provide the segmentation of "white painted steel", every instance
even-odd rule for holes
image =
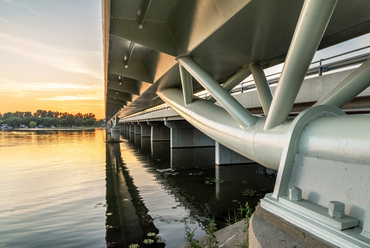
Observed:
[[[251,74],[249,67],[245,66],[241,69],[229,79],[221,86],[228,92],[232,90],[232,89],[246,78]],[[211,96],[212,97],[208,98],[209,101],[216,102],[215,98]]]
[[[315,105],[333,105],[338,107],[342,107],[350,101],[364,90],[370,86],[370,59],[365,62],[332,90],[316,103]]]
[[[288,117],[306,73],[309,66],[322,38],[334,9],[337,1],[335,0],[306,0],[302,9],[291,43],[280,79],[271,106],[266,122],[265,127],[266,130],[274,127],[283,123]]]
[[[319,118],[309,123],[305,128],[302,134],[299,149],[299,153],[305,156],[315,157],[323,159],[339,161],[349,161],[353,163],[365,164],[370,165],[370,115],[341,115],[339,116],[332,116]]]
[[[184,94],[184,101],[185,105],[186,105],[190,104],[193,100],[194,96],[193,95],[193,87],[192,78],[188,71],[186,70],[179,64],[179,67],[181,79],[182,87]]]
[[[262,67],[260,63],[254,63],[250,65],[250,69],[253,75],[259,98],[264,112],[265,116],[267,116],[270,108],[273,96]]]
[[[222,143],[223,145],[236,152],[271,169],[277,169],[285,141],[286,132],[289,126],[283,126],[269,133],[265,132],[263,129],[265,119],[260,117],[253,127],[244,130],[229,113],[224,109],[206,100],[194,100],[192,104],[185,106],[183,102],[183,92],[179,89],[167,89],[158,92],[158,95],[187,121],[201,131],[209,136],[216,141]],[[269,151],[269,156],[266,156],[266,151]]]
[[[331,115],[344,114],[341,110],[329,106],[317,107],[301,115],[306,117],[295,119],[295,122],[289,121],[285,124],[268,131],[262,130],[266,118],[259,118],[254,126],[246,130],[241,128],[235,120],[223,109],[205,100],[195,100],[190,106],[185,106],[182,100],[183,95],[180,89],[166,89],[158,93],[162,99],[191,124],[217,141],[240,154],[265,166],[272,169],[279,169],[284,173],[281,165],[279,166],[280,160],[287,157],[287,155],[282,156],[283,148],[293,153],[292,160],[297,152],[311,156],[320,156],[328,159],[351,160],[357,162],[370,163],[370,154],[366,148],[370,146],[370,128],[367,126],[370,121],[370,116],[366,115],[354,116],[340,116],[334,117]],[[363,132],[356,134],[356,130],[351,130],[351,126],[354,121]],[[290,142],[292,147],[287,147],[288,134],[293,132],[294,129],[298,130],[293,135]],[[353,137],[353,142],[348,141],[348,137]],[[301,135],[303,137],[300,142],[298,141]],[[315,122],[311,122],[317,118],[320,119]],[[268,150],[268,156],[265,155]],[[285,188],[282,192],[286,192]]]
[[[195,61],[188,57],[180,57],[179,60],[180,65],[184,67],[209,93],[213,96],[238,123],[242,127],[246,128],[254,125],[257,119],[247,110],[238,102],[227,92],[208,74],[198,65]]]

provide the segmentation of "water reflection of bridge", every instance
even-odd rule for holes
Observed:
[[[147,233],[154,233],[158,234],[158,229],[154,226],[152,217],[148,214],[148,210],[140,199],[140,195],[136,188],[130,175],[121,158],[120,145],[116,143],[114,144],[107,144],[106,169],[106,189],[107,216],[106,223],[106,237],[107,247],[127,247],[131,244],[138,244],[143,247],[143,240],[148,238]],[[157,244],[157,247],[164,247],[164,244]]]
[[[274,178],[264,174],[256,174],[259,165],[249,166],[243,166],[239,165],[215,168],[214,152],[209,155],[209,151],[214,151],[214,147],[204,149],[203,168],[189,164],[189,160],[183,160],[189,153],[190,148],[184,150],[180,149],[176,154],[170,154],[170,145],[168,141],[150,142],[150,139],[127,133],[122,136],[126,137],[128,142],[107,145],[107,202],[108,206],[107,227],[107,242],[126,243],[126,244],[139,243],[145,239],[148,232],[162,233],[155,225],[155,220],[163,222],[184,221],[180,219],[166,219],[166,216],[151,216],[150,212],[140,194],[142,194],[135,184],[135,180],[130,172],[130,168],[126,167],[125,161],[133,154],[141,165],[146,173],[150,173],[158,184],[178,203],[177,207],[184,208],[189,215],[188,219],[197,222],[201,226],[207,226],[211,218],[215,217],[218,224],[225,223],[229,212],[233,215],[233,211],[237,209],[248,200],[252,208],[266,192],[273,190]],[[241,194],[247,190],[253,194],[248,196]],[[171,160],[176,161],[176,167],[171,167]],[[173,234],[182,237],[185,233]],[[201,155],[198,148],[197,156]],[[179,161],[185,162],[180,165]],[[170,210],[172,206],[167,206]],[[208,180],[209,184],[204,183]]]
[[[248,167],[243,164],[223,166],[215,166],[214,147],[181,148],[177,149],[170,149],[169,141],[165,141],[151,142],[149,138],[143,138],[139,135],[126,132],[122,135],[130,141],[127,145],[134,149],[139,159],[148,172],[152,174],[160,184],[174,196],[178,202],[191,212],[193,217],[201,213],[208,217],[225,215],[228,211],[232,211],[240,206],[233,204],[233,199],[244,204],[247,200],[253,208],[261,197],[247,197],[243,196],[242,191],[246,189],[253,191],[260,196],[273,189],[274,177],[270,177],[265,173],[264,168],[257,164],[251,162]],[[207,225],[207,221],[202,224]]]

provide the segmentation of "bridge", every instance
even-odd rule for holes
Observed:
[[[258,211],[252,219],[250,232],[255,246],[266,244],[268,238],[258,232],[256,222],[269,227],[268,220],[276,217],[302,233],[308,233],[325,244],[346,247],[370,247],[370,129],[369,102],[370,62],[368,55],[353,57],[351,63],[360,65],[350,70],[343,70],[333,74],[325,73],[330,67],[341,67],[341,61],[333,65],[324,66],[320,60],[316,69],[311,63],[316,51],[368,33],[370,29],[370,2],[366,0],[308,0],[304,1],[288,0],[281,1],[273,0],[260,1],[238,0],[229,1],[217,0],[202,1],[158,0],[125,1],[121,0],[103,0],[103,23],[106,120],[114,135],[121,130],[117,126],[144,136],[151,136],[151,140],[171,139],[171,147],[208,146],[216,141],[216,154],[219,164],[239,161],[252,160],[270,169],[278,171],[274,192],[265,196]],[[276,82],[268,80],[263,70],[284,62],[284,67]],[[319,77],[309,78],[313,71],[318,71]],[[249,75],[253,76],[253,82],[243,82]],[[244,92],[238,95],[236,89]]]

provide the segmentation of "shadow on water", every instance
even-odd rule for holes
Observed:
[[[107,247],[127,247],[131,244],[137,244],[141,247],[147,247],[143,242],[146,239],[150,238],[154,241],[156,241],[155,236],[148,237],[148,233],[158,234],[159,230],[154,226],[152,217],[147,213],[149,212],[141,198],[136,186],[135,186],[127,168],[126,168],[121,156],[120,146],[117,142],[113,144],[107,144],[106,173],[106,201],[107,205],[106,222],[106,237]],[[156,243],[155,246],[153,244],[149,247],[162,247],[166,246],[162,243]]]
[[[226,226],[232,216],[248,203],[253,208],[257,205],[260,199],[268,192],[272,192],[276,177],[267,175],[265,169],[256,163],[240,165],[215,166],[215,147],[176,149],[170,149],[170,143],[166,141],[151,142],[149,138],[143,138],[139,135],[129,134],[123,134],[125,141],[122,146],[118,144],[107,144],[107,233],[106,237],[107,243],[119,247],[128,247],[127,245],[134,243],[138,244],[142,247],[164,247],[164,244],[146,246],[143,242],[148,233],[162,233],[163,226],[157,224],[160,217],[150,214],[141,194],[130,175],[132,168],[126,168],[120,149],[125,149],[133,154],[145,172],[150,174],[159,185],[188,213],[190,219],[197,223],[202,229],[206,229],[211,219],[215,218],[218,229]],[[174,231],[173,235],[178,236],[182,243],[184,234],[182,229],[180,233]],[[158,205],[171,205],[167,202],[157,202]],[[176,247],[171,244],[167,243],[168,247]]]

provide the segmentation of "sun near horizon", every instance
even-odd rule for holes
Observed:
[[[101,0],[83,0],[79,1],[71,0],[62,1],[56,0],[45,1],[41,0],[0,0],[0,113],[23,111],[29,111],[33,113],[39,110],[47,110],[65,112],[94,113],[97,119],[105,118],[104,107],[103,56],[101,6]]]

